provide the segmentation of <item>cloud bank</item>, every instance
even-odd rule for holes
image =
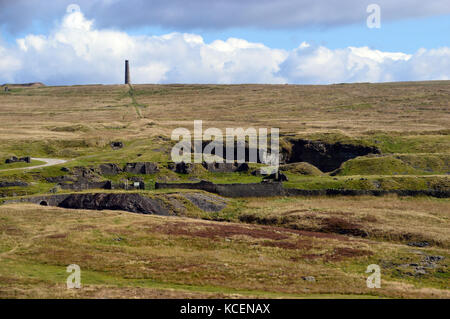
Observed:
[[[216,29],[249,27],[264,28],[294,28],[314,26],[319,27],[330,27],[356,23],[361,24],[365,22],[367,16],[366,9],[369,4],[374,3],[379,4],[382,10],[383,21],[392,21],[402,19],[433,16],[450,13],[450,7],[447,0],[379,0],[375,1],[371,0],[266,0],[161,0],[68,0],[48,1],[36,0],[0,0],[0,25],[5,25],[12,33],[28,28],[38,21],[49,24],[56,20],[69,4],[74,3],[80,6],[87,15],[94,18],[100,27],[112,27],[123,28],[149,26],[158,26],[186,30],[198,28],[203,29]]]
[[[11,47],[2,46],[0,41],[0,82],[24,82],[39,81],[53,85],[99,83],[110,84],[123,82],[123,60],[130,59],[133,83],[301,83],[322,84],[346,82],[362,82],[436,80],[450,79],[450,48],[445,47],[429,50],[422,49],[411,55],[398,52],[383,52],[365,47],[351,47],[333,50],[322,46],[313,46],[307,43],[301,43],[294,51],[270,48],[260,43],[252,43],[243,39],[231,38],[226,41],[218,40],[206,44],[200,35],[185,33],[173,33],[160,36],[133,36],[121,31],[95,28],[92,20],[86,19],[82,12],[73,12],[65,15],[62,21],[47,35],[30,34],[17,40],[15,45]]]

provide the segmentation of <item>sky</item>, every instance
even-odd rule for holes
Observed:
[[[236,84],[240,83],[311,84],[437,80],[450,80],[450,1],[446,0],[321,0],[126,0],[82,0],[76,1],[0,0],[0,83],[42,82],[48,85],[96,84],[110,84],[123,83],[124,59],[130,60],[132,83],[205,83]]]

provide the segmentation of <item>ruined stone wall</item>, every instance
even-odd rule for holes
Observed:
[[[58,206],[71,195],[69,194],[62,194],[60,195],[36,196],[32,197],[28,197],[24,198],[5,201],[4,204],[17,203],[29,203],[38,204],[46,206]]]
[[[205,181],[202,181],[198,183],[162,183],[156,182],[155,185],[155,189],[175,189],[173,188],[182,189],[189,189],[202,190],[213,193],[217,193],[216,185],[214,183]]]
[[[263,183],[241,184],[215,184],[203,181],[198,183],[155,183],[155,189],[171,189],[175,188],[184,189],[191,189],[202,190],[218,194],[225,197],[261,197],[280,196],[284,194],[282,183],[272,182],[274,183]]]
[[[260,183],[238,184],[215,184],[203,181],[199,183],[155,183],[155,189],[191,189],[202,190],[218,194],[225,197],[262,197],[285,196],[370,196],[381,196],[391,194],[395,194],[401,196],[429,196],[441,198],[450,198],[450,191],[424,190],[355,190],[335,189],[313,190],[292,189],[284,188],[281,182]]]

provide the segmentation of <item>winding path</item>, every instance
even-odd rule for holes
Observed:
[[[45,162],[45,164],[38,165],[34,166],[25,167],[6,169],[0,170],[1,173],[1,171],[20,170],[28,170],[45,167],[57,165],[62,164],[68,162],[68,160],[59,159],[45,158],[31,158],[31,160],[35,160]]]

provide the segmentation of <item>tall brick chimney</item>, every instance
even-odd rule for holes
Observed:
[[[129,61],[127,60],[125,60],[125,84],[130,84],[130,78]]]

